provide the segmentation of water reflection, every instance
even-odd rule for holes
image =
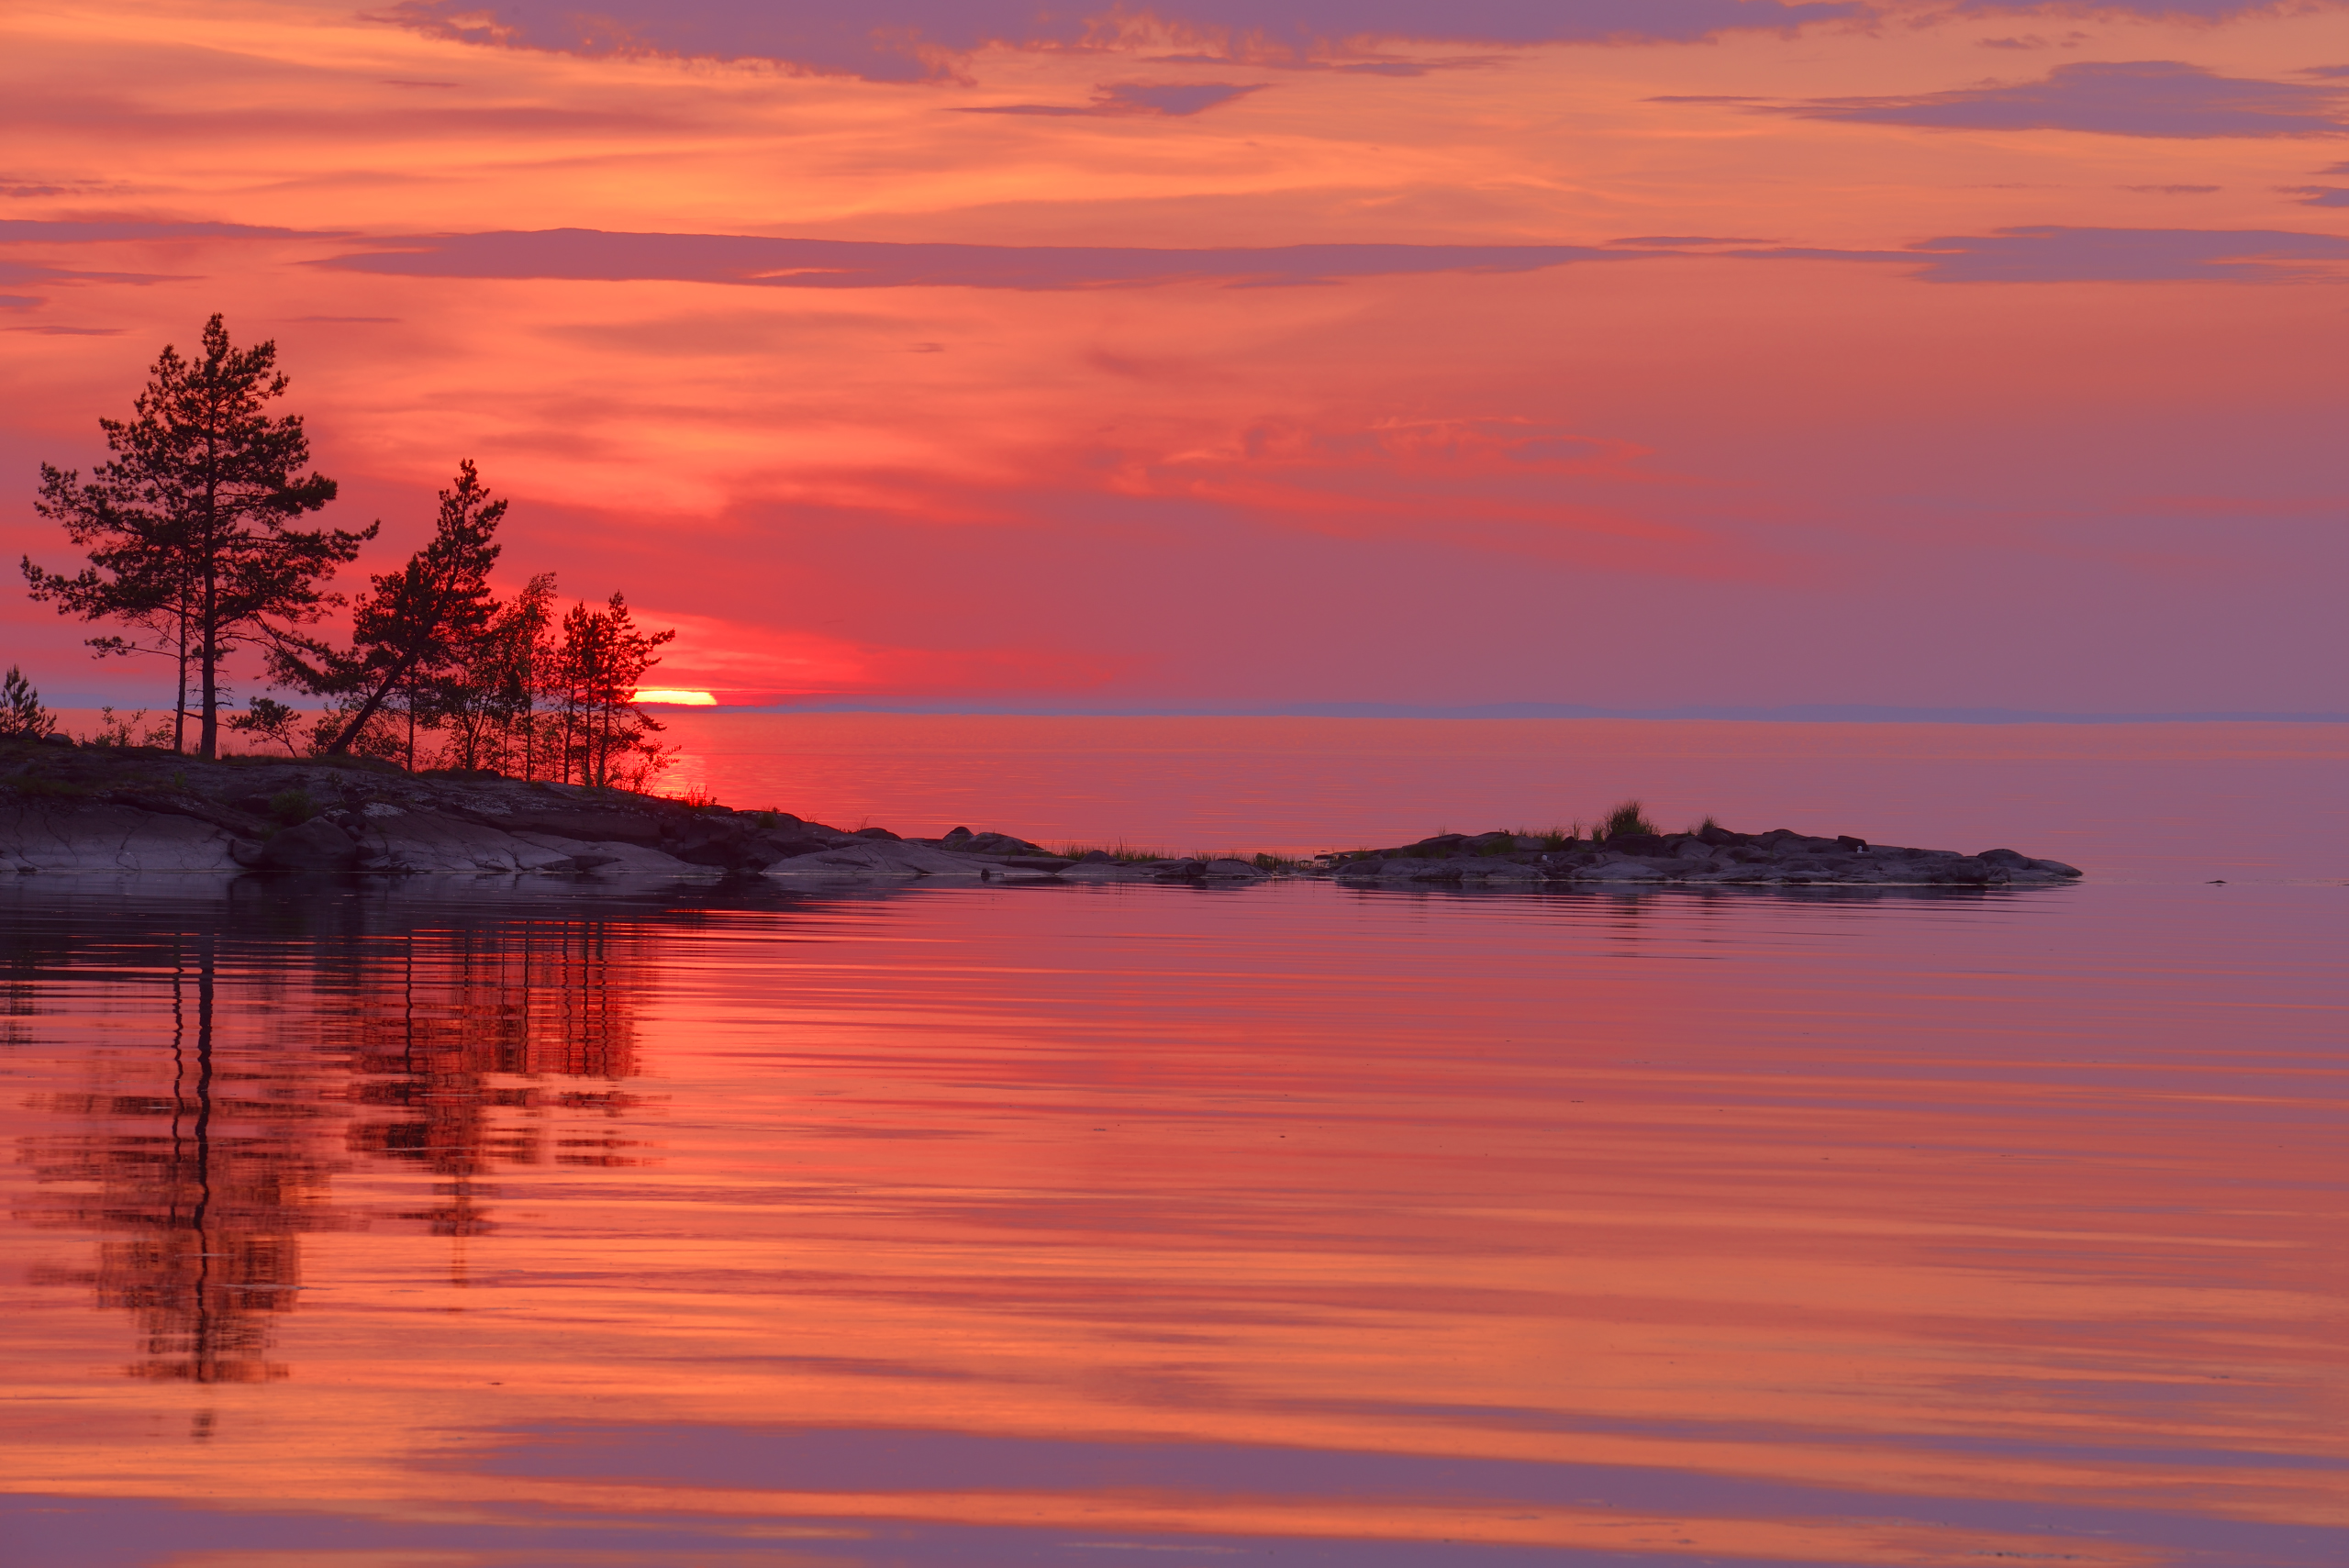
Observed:
[[[87,1289],[97,1306],[132,1313],[139,1329],[131,1377],[200,1385],[266,1383],[291,1375],[272,1354],[275,1320],[295,1310],[303,1291],[302,1237],[389,1218],[459,1240],[492,1230],[490,1174],[501,1165],[618,1166],[642,1162],[648,1140],[574,1128],[549,1140],[551,1109],[619,1118],[641,1101],[620,1084],[639,1075],[636,1012],[654,987],[640,933],[608,917],[451,918],[347,887],[245,886],[133,916],[72,906],[0,929],[8,1019],[22,1040],[43,990],[104,994],[108,1022],[83,1062],[90,1086],[33,1097],[45,1126],[19,1138],[21,1158],[41,1195],[16,1217],[35,1228],[98,1237],[94,1267],[36,1266],[35,1283]],[[332,1201],[331,1176],[366,1160],[413,1167],[434,1177],[429,1205],[376,1217],[340,1211]],[[463,1253],[451,1255],[452,1280],[463,1283]]]
[[[347,1136],[352,1152],[413,1163],[437,1176],[432,1207],[399,1217],[426,1223],[432,1234],[460,1238],[484,1234],[494,1226],[482,1204],[495,1192],[484,1180],[496,1166],[548,1163],[543,1111],[551,1106],[618,1117],[639,1102],[617,1084],[637,1075],[635,1011],[651,987],[651,971],[626,929],[593,919],[515,922],[490,933],[476,929],[450,932],[429,950],[410,940],[390,958],[357,956],[332,974],[341,1023],[351,1036],[340,1048],[355,1116]],[[551,1159],[559,1165],[638,1164],[643,1140],[607,1134],[559,1138]],[[549,1088],[549,1079],[600,1079],[605,1086]]]
[[[0,1130],[25,1156],[0,1170],[19,1224],[0,1232],[0,1417],[26,1456],[0,1494],[8,1568],[522,1562],[1008,1568],[1113,1551],[1241,1555],[1358,1568],[1696,1562],[1902,1568],[1996,1558],[2132,1568],[2318,1568],[2343,1561],[2338,1128],[2349,1099],[2336,890],[2065,890],[2014,897],[1629,895],[1429,895],[1283,884],[1244,890],[1004,888],[584,906],[280,890],[238,907],[0,899],[0,982],[17,1043],[0,1049]],[[122,1377],[125,1323],[157,1368]]]

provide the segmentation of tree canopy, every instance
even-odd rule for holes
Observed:
[[[35,599],[56,603],[61,613],[120,622],[139,635],[111,634],[89,640],[100,653],[173,653],[184,673],[192,662],[199,677],[199,755],[217,756],[221,662],[237,646],[254,643],[275,649],[338,602],[322,586],[378,529],[295,528],[294,521],[331,503],[339,487],[325,475],[306,472],[310,449],[300,415],[272,416],[268,406],[286,392],[273,340],[236,350],[217,313],[204,328],[202,356],[190,361],[165,345],[128,421],[99,420],[112,456],[90,478],[44,463],[38,511],[61,524],[90,563],[74,575],[49,572],[25,558],[20,564]]]
[[[496,611],[488,576],[501,551],[493,537],[508,502],[490,499],[473,460],[462,461],[451,489],[440,490],[434,538],[396,572],[373,576],[373,590],[353,606],[352,649],[340,653],[310,639],[283,640],[270,651],[272,671],[281,682],[313,693],[357,699],[338,730],[322,746],[327,755],[346,752],[396,689],[415,694],[455,672]]]

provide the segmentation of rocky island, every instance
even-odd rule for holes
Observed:
[[[1682,834],[1615,833],[1598,841],[1564,835],[1442,834],[1409,845],[1291,860],[1272,856],[1142,858],[1100,851],[1069,856],[1012,835],[958,828],[937,839],[907,838],[877,827],[846,831],[778,810],[745,811],[710,804],[487,773],[409,773],[382,761],[348,758],[196,760],[156,748],[82,746],[53,739],[0,741],[0,873],[40,875],[178,873],[449,874],[585,878],[625,876],[764,877],[832,882],[912,879],[1239,883],[1275,876],[1322,876],[1358,885],[1557,884],[1897,884],[1979,886],[2060,883],[2081,875],[2075,868],[2001,849],[1973,854],[1896,848],[1782,830],[1749,835],[1711,827]]]

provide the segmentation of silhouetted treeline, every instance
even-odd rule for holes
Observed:
[[[541,573],[504,600],[489,585],[507,501],[493,499],[470,459],[442,493],[433,539],[395,571],[375,575],[352,607],[351,645],[336,648],[310,629],[346,600],[324,586],[379,530],[305,529],[292,524],[334,500],[337,483],[312,472],[301,417],[269,412],[288,385],[272,341],[236,350],[217,314],[193,361],[164,347],[128,421],[100,419],[112,457],[90,476],[44,464],[37,509],[63,526],[87,563],[71,575],[21,562],[33,597],[117,629],[87,639],[101,657],[147,654],[173,660],[179,685],[169,744],[186,751],[185,718],[198,718],[197,755],[217,756],[226,658],[240,646],[259,651],[273,684],[328,703],[310,723],[276,698],[257,697],[228,725],[295,753],[373,755],[414,768],[430,763],[639,789],[667,762],[657,723],[633,704],[634,692],[674,632],[640,629],[618,592],[600,607],[580,603],[558,617],[553,574]]]

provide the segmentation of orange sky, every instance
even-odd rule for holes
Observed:
[[[514,499],[506,562],[682,629],[660,681],[738,704],[828,698],[1117,708],[1548,702],[1623,707],[1813,703],[2086,711],[2342,710],[2340,368],[2349,351],[2349,11],[2340,7],[1777,7],[1725,0],[1372,7],[1381,37],[1329,37],[1308,3],[1067,15],[908,5],[830,30],[812,6],[641,6],[590,38],[551,6],[50,5],[1,17],[0,459],[14,478],[1,545],[60,567],[69,550],[29,509],[37,460],[87,466],[162,342],[189,343],[215,308],[239,339],[275,337],[348,527],[384,517],[373,571],[416,542],[460,457]],[[162,671],[89,663],[75,628],[17,598],[6,610],[11,656],[58,698],[154,698]],[[863,242],[852,250],[755,246],[740,238]]]

